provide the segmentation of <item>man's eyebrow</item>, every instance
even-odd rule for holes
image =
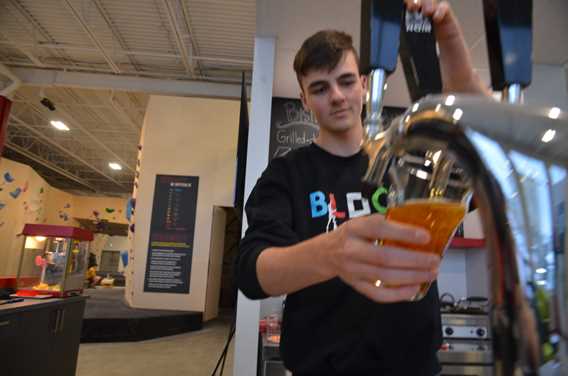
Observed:
[[[328,85],[328,81],[324,80],[317,80],[310,83],[307,88],[311,89],[315,87]],[[341,74],[337,79],[339,80],[346,79],[351,79],[356,78],[356,74],[351,72]]]
[[[314,88],[314,87],[327,85],[329,83],[325,80],[317,80],[312,82],[308,85],[308,89]]]
[[[356,78],[356,75],[353,73],[345,73],[341,75],[340,75],[338,79],[355,78]]]

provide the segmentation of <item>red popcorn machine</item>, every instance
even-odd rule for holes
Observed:
[[[17,290],[16,295],[27,297],[63,297],[82,294],[83,289],[89,252],[89,242],[93,240],[93,235],[90,231],[74,227],[36,224],[26,224],[22,232],[25,237],[17,274]]]

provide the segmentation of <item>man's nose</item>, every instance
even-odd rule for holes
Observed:
[[[345,96],[339,85],[335,84],[330,86],[330,101],[333,103],[342,102],[345,98]]]

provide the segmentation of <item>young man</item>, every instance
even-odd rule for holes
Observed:
[[[371,213],[369,202],[361,193],[361,179],[368,165],[368,158],[360,149],[363,133],[360,117],[367,83],[366,78],[359,73],[358,59],[349,35],[335,31],[321,31],[308,38],[297,53],[294,64],[301,91],[300,95],[305,108],[313,112],[321,129],[314,143],[272,161],[257,183],[247,203],[246,210],[249,227],[241,243],[238,264],[238,286],[248,298],[257,299],[286,294],[280,350],[285,366],[297,375],[435,375],[440,369],[436,356],[441,340],[438,292],[435,282],[426,297],[418,302],[411,302],[421,283],[436,280],[440,260],[437,256],[376,245],[376,239],[404,240],[416,243],[428,242],[429,234],[421,229],[385,220],[381,215]],[[442,77],[445,91],[486,92],[473,70],[461,32],[447,3],[413,2],[406,5],[411,10],[421,9],[424,14],[433,18],[440,53]],[[400,287],[386,289],[381,283]]]

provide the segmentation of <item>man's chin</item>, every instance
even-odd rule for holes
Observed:
[[[337,124],[337,123],[326,129],[331,133],[338,134],[343,134],[349,131],[353,128],[353,125],[349,123],[341,123]]]

